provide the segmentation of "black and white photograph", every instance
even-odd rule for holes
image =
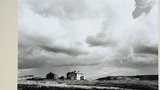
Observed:
[[[20,90],[158,90],[158,0],[18,0],[18,56],[17,89]]]

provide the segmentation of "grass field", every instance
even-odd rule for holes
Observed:
[[[18,90],[158,90],[158,80],[100,80],[102,81],[96,80],[92,81],[82,80],[58,80],[54,81],[31,81],[19,82],[18,86]]]
[[[109,81],[99,81],[95,83],[95,85],[100,86],[106,86],[113,87],[128,88],[132,89],[147,90],[158,90],[158,80],[140,80],[142,81],[136,80],[124,80],[126,81],[120,80],[113,80]]]
[[[81,87],[70,86],[66,87],[62,86],[45,86],[31,85],[19,84],[18,86],[18,90],[122,90],[124,89],[116,88],[106,88],[108,87],[104,88],[92,87],[87,87],[79,86]],[[131,90],[129,89],[128,89],[126,90]]]

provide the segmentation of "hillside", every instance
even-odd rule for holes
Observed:
[[[109,76],[96,79],[97,80],[158,80],[158,75],[138,75],[134,76]]]

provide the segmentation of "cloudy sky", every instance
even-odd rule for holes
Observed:
[[[154,74],[158,73],[158,10],[158,0],[18,0],[18,18],[19,28],[18,32],[19,36],[18,45],[18,75],[27,75],[32,74],[38,76],[45,77],[46,74],[50,72],[56,73],[59,75],[66,75],[67,71],[77,70],[81,72],[85,75],[87,79],[93,79],[106,76],[119,75],[133,75]]]

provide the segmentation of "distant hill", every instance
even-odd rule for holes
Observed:
[[[158,75],[138,75],[134,76],[109,76],[96,79],[97,80],[158,80]]]

